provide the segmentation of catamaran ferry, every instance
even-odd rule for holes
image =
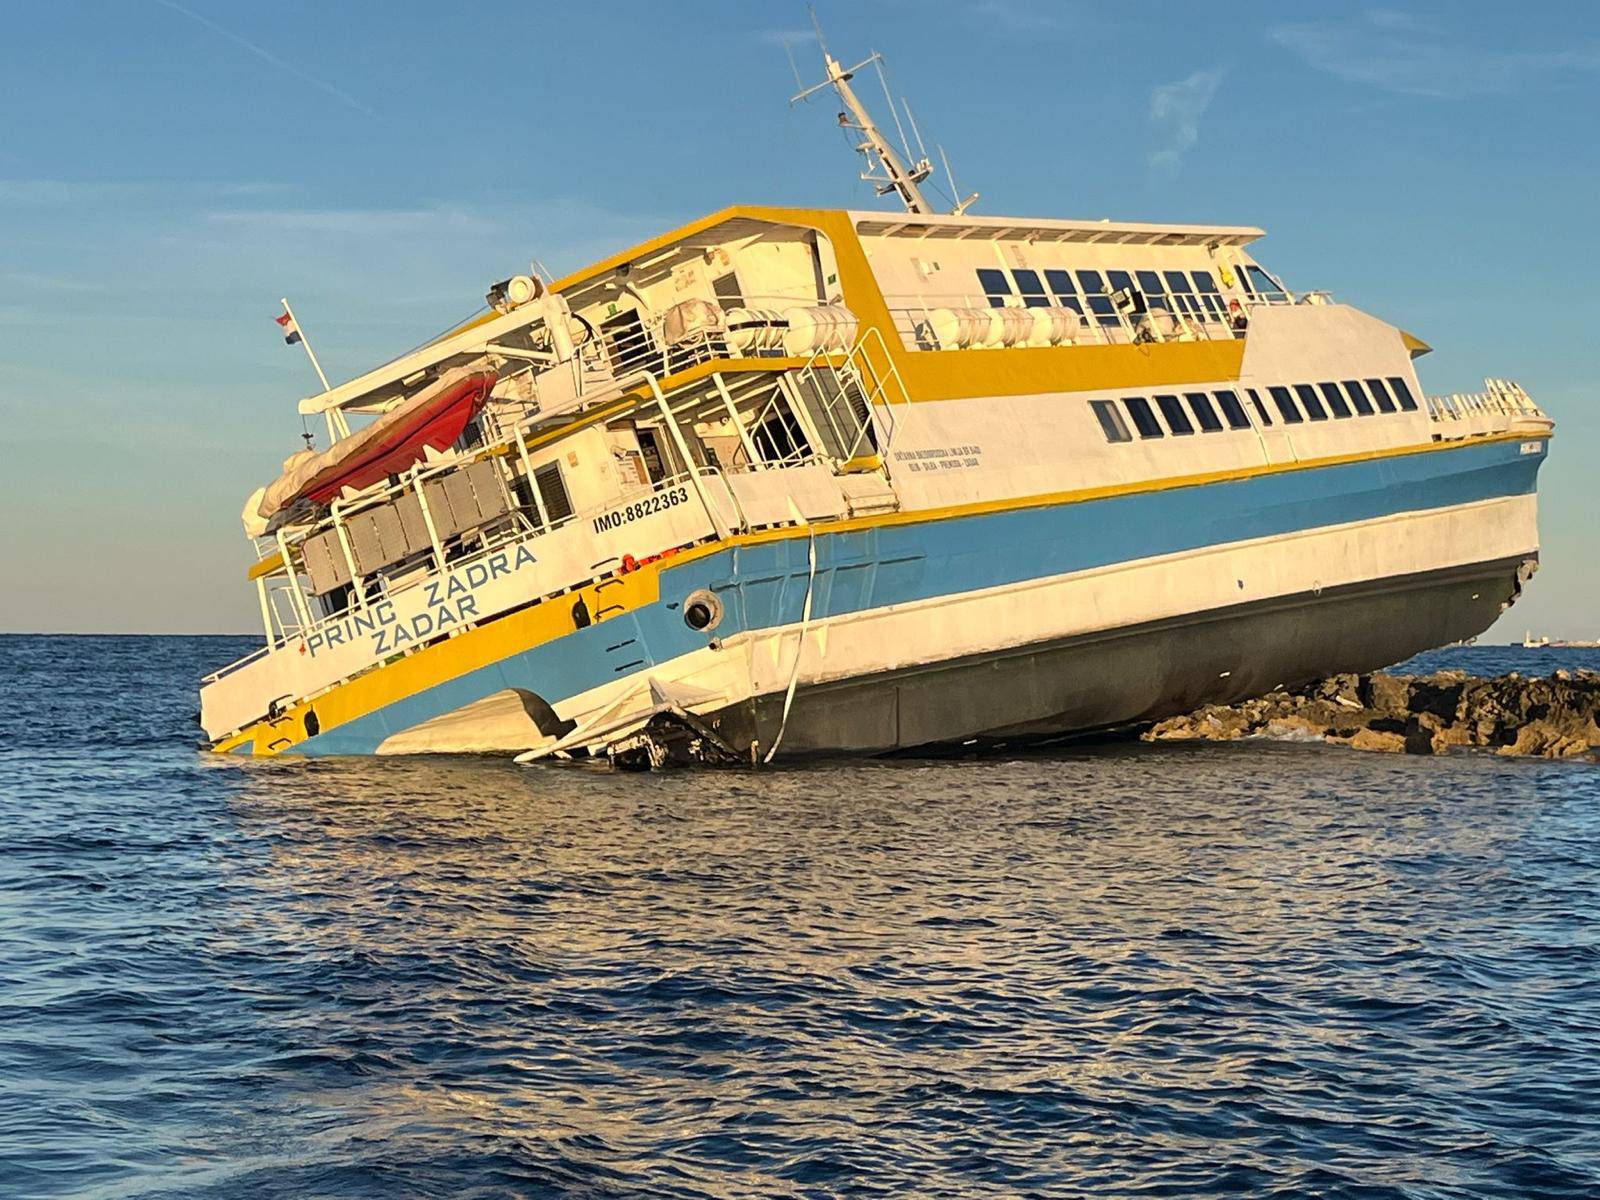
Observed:
[[[486,314],[387,364],[299,402],[326,420],[331,447],[297,452],[243,510],[266,645],[202,682],[202,725],[215,752],[312,755],[476,752],[605,757],[624,766],[1022,741],[1135,724],[1343,671],[1367,671],[1484,631],[1515,598],[1537,565],[1536,480],[1554,425],[1517,384],[1492,379],[1480,395],[1426,396],[1414,368],[1423,341],[1322,291],[1293,292],[1251,254],[1259,228],[998,217],[936,212],[923,191],[931,165],[881,134],[850,85],[857,71],[823,52],[828,78],[875,182],[904,212],[728,207],[558,280],[519,275],[492,287]]]

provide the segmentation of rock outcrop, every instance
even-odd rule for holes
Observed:
[[[1361,749],[1434,755],[1458,748],[1480,748],[1506,755],[1600,759],[1600,672],[1558,670],[1550,677],[1524,677],[1515,673],[1487,680],[1451,670],[1427,676],[1388,675],[1337,675],[1299,689],[1279,691],[1234,705],[1208,705],[1192,713],[1162,721],[1143,733],[1144,740],[1228,740],[1256,736],[1325,741]]]

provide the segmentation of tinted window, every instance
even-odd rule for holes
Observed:
[[[1327,414],[1314,388],[1309,385],[1295,385],[1294,390],[1307,416],[1314,421],[1327,420]]]
[[[1352,415],[1351,410],[1343,394],[1339,389],[1337,385],[1331,382],[1325,382],[1318,385],[1329,408],[1337,418],[1347,418]]]
[[[1303,419],[1287,387],[1273,386],[1268,389],[1275,404],[1285,423],[1300,423]]]
[[[1414,411],[1418,410],[1418,405],[1408,386],[1401,377],[1388,377],[1388,383],[1398,401],[1400,408],[1405,411]]]
[[[1379,409],[1387,414],[1397,411],[1395,403],[1389,394],[1386,386],[1381,379],[1366,379],[1366,384]]]
[[[1102,326],[1116,327],[1120,324],[1113,303],[1107,294],[1104,280],[1098,271],[1088,270],[1079,270],[1076,274],[1083,293],[1091,309]]]
[[[1194,434],[1194,426],[1177,395],[1157,395],[1155,399],[1173,434],[1178,436]]]
[[[1019,294],[1024,298],[1025,305],[1029,307],[1043,307],[1050,304],[1038,272],[1030,269],[1018,269],[1013,272]]]
[[[1208,432],[1220,431],[1223,427],[1209,397],[1203,393],[1186,393],[1185,397],[1201,429]]]
[[[1230,427],[1234,429],[1244,429],[1250,427],[1250,422],[1236,393],[1230,390],[1215,392],[1215,397]]]
[[[977,274],[980,285],[992,307],[1003,307],[1005,298],[1011,295],[1010,283],[1004,271],[990,268],[979,268]]]
[[[1187,276],[1182,271],[1167,271],[1163,273],[1168,290],[1173,293],[1188,293],[1192,290]]]
[[[1216,294],[1218,290],[1213,277],[1210,272],[1197,270],[1192,273],[1194,282],[1200,292],[1205,293]]]
[[[1164,436],[1164,432],[1147,400],[1142,397],[1131,397],[1124,401],[1135,427],[1143,438],[1158,438]]]
[[[1362,415],[1372,415],[1375,410],[1358,380],[1347,380],[1342,382],[1342,386],[1347,393],[1356,412]]]
[[[1245,265],[1246,284],[1257,296],[1270,300],[1282,300],[1287,298],[1284,289],[1261,267],[1253,263]]]
[[[1083,310],[1081,303],[1077,297],[1077,291],[1071,273],[1065,270],[1045,270],[1045,279],[1058,304],[1082,314]]]
[[[1271,426],[1273,422],[1272,418],[1256,389],[1247,389],[1247,394],[1256,412],[1261,424],[1265,426]]]
[[[1129,442],[1132,436],[1117,407],[1112,401],[1097,400],[1089,402],[1108,441],[1114,443]]]
[[[1160,276],[1156,271],[1142,270],[1137,272],[1138,287],[1153,307],[1162,308],[1168,307],[1165,297],[1165,289]]]

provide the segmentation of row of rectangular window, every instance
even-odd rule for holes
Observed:
[[[1132,442],[1135,432],[1143,439],[1221,431],[1226,427],[1235,430],[1251,428],[1251,422],[1236,390],[1220,390],[1209,393],[1157,394],[1152,400],[1138,395],[1120,400],[1094,400],[1089,403],[1109,443]],[[1407,383],[1399,377],[1267,387],[1266,391],[1283,424],[1294,424],[1402,411],[1413,412],[1419,407]],[[1243,389],[1263,428],[1274,425],[1272,413],[1256,388]]]
[[[1120,320],[1111,296],[1125,289],[1141,292],[1148,307],[1174,311],[1197,319],[1227,322],[1228,316],[1225,301],[1210,271],[1099,270],[1030,269],[1018,268],[1009,272],[996,268],[977,268],[978,281],[991,307],[1003,307],[1019,296],[1026,307],[1064,306],[1109,327],[1117,326]],[[1258,298],[1271,301],[1287,300],[1287,293],[1265,270],[1254,264],[1246,264],[1242,274],[1246,292]]]

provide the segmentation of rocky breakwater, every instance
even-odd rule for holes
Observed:
[[[1146,741],[1193,740],[1225,741],[1247,737],[1314,738],[1361,749],[1434,755],[1458,748],[1491,750],[1499,754],[1600,760],[1600,672],[1558,670],[1550,677],[1524,677],[1515,673],[1487,680],[1452,671],[1423,676],[1383,674],[1334,676],[1299,689],[1278,691],[1233,705],[1212,705],[1158,723],[1142,735]]]

